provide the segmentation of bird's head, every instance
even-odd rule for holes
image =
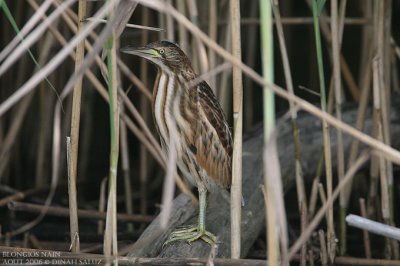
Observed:
[[[167,41],[156,41],[158,42],[153,42],[143,47],[136,47],[128,46],[120,49],[120,51],[124,53],[136,55],[144,58],[148,60],[156,65],[162,70],[168,72],[178,73],[182,71],[193,71],[190,61],[183,51],[174,43]]]

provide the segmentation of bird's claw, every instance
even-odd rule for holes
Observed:
[[[189,227],[185,227],[181,229],[176,230],[170,234],[169,238],[167,240],[164,244],[163,247],[164,247],[169,244],[176,241],[182,240],[186,241],[190,246],[192,242],[193,242],[200,239],[209,244],[212,246],[213,245],[217,242],[217,239],[215,235],[210,232],[205,230],[201,230],[196,226],[193,226]]]

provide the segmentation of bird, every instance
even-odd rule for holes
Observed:
[[[177,229],[170,234],[164,245],[181,240],[189,243],[201,239],[212,246],[218,240],[214,234],[206,230],[206,217],[207,197],[208,193],[218,190],[218,188],[229,189],[232,181],[232,133],[224,113],[216,97],[207,82],[203,80],[193,83],[200,78],[194,70],[189,58],[175,43],[164,40],[150,43],[143,47],[128,46],[121,49],[121,52],[138,56],[147,60],[157,67],[157,74],[154,84],[152,106],[153,117],[157,131],[159,135],[162,149],[167,157],[170,149],[175,149],[177,167],[185,178],[193,185],[197,187],[199,195],[199,212],[197,225]]]

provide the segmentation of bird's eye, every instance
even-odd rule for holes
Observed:
[[[159,49],[159,54],[162,55],[165,53],[165,49],[164,48],[160,48],[162,49]]]

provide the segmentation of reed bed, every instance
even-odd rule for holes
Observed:
[[[11,258],[4,255],[13,250],[63,251],[62,258],[98,259],[105,263],[117,259],[119,264],[164,263],[181,264],[195,262],[220,265],[342,265],[396,265],[400,259],[398,240],[398,197],[400,153],[398,140],[393,137],[400,112],[398,105],[400,48],[398,30],[394,25],[399,21],[400,7],[393,1],[307,0],[303,1],[177,0],[116,1],[48,0],[0,1],[0,162],[0,255],[0,261]],[[234,140],[233,181],[231,193],[231,259],[218,258],[218,248],[213,247],[207,260],[122,257],[157,214],[162,213],[160,231],[165,229],[172,214],[172,199],[180,193],[188,194],[195,206],[198,200],[176,170],[176,154],[163,155],[154,129],[150,109],[155,68],[143,60],[118,53],[119,48],[126,45],[143,46],[160,38],[176,42],[190,57],[197,73],[210,84],[231,124]],[[267,217],[250,247],[244,247],[240,236],[250,231],[240,227],[242,204],[242,188],[247,174],[241,166],[249,154],[243,153],[243,140],[253,137],[260,123],[263,123],[263,158],[257,166],[265,177],[253,193],[264,193],[265,208],[254,214]],[[295,164],[294,177],[283,176],[286,161],[279,161],[282,145],[278,143],[281,128],[284,123],[291,123],[294,153],[286,156]],[[308,115],[319,125],[324,138],[318,144],[301,142],[302,136],[315,134],[300,129],[298,117]],[[320,159],[310,162],[302,153],[314,144]],[[375,230],[357,224],[363,218],[377,222]],[[347,123],[349,109],[355,110],[355,123]],[[311,175],[303,168],[311,165],[317,171]]]

